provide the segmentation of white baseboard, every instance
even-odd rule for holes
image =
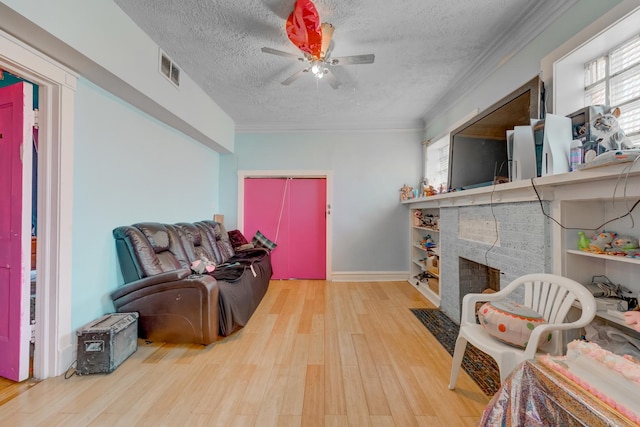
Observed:
[[[57,376],[65,374],[69,369],[71,365],[76,359],[77,346],[71,345],[67,345],[60,348],[59,351],[59,356],[58,360],[59,362],[55,368],[55,372],[51,376]]]
[[[368,282],[391,281],[407,281],[409,276],[409,271],[375,271],[371,272],[367,271],[360,271],[358,272],[333,272],[331,281],[336,282]]]

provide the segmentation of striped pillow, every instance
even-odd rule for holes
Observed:
[[[256,247],[263,247],[267,249],[272,250],[276,248],[277,244],[269,239],[265,236],[258,230],[255,234],[251,241],[252,244]]]

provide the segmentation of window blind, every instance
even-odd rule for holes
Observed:
[[[584,91],[585,105],[595,105],[602,104],[620,108],[621,112],[618,122],[621,128],[631,140],[636,147],[640,148],[640,35],[637,35],[620,46],[612,50],[608,54],[595,59],[585,64],[584,71],[585,90]]]

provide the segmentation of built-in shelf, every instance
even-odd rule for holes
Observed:
[[[439,259],[439,254],[438,247],[440,236],[440,232],[437,228],[439,213],[439,209],[411,209],[410,229],[411,243],[410,249],[411,255],[409,282],[413,285],[429,300],[438,307],[440,303],[440,292],[439,275],[432,272],[432,269],[436,267]],[[419,242],[424,242],[427,237],[436,245],[428,248]]]
[[[422,230],[433,232],[439,233],[438,232],[440,231],[437,229],[426,227],[413,226],[413,228],[417,229]]]
[[[635,329],[630,325],[625,322],[623,312],[618,312],[614,314],[609,313],[609,311],[604,310],[596,311],[596,316],[609,322],[614,323],[632,331],[635,333]],[[576,301],[573,304],[574,307],[581,308],[580,302]]]
[[[432,276],[437,279],[439,279],[439,273],[436,273],[431,270],[426,270],[428,274]]]
[[[595,315],[610,322],[615,323],[622,326],[630,329],[633,330],[633,329],[630,325],[625,322],[623,318],[616,316],[611,314],[606,311],[597,311]]]
[[[567,253],[575,255],[590,257],[602,259],[610,261],[618,262],[622,262],[636,264],[640,265],[640,259],[621,256],[610,255],[587,252],[579,250],[567,250]]]

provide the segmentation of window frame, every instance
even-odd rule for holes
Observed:
[[[584,107],[584,65],[591,60],[601,56],[613,48],[622,44],[637,34],[640,27],[640,8],[637,3],[625,1],[611,11],[599,21],[586,28],[566,44],[560,47],[542,60],[543,73],[551,61],[551,78],[546,79],[545,85],[552,88],[552,112],[559,115],[569,115]]]

